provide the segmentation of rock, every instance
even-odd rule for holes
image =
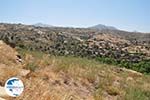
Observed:
[[[9,97],[9,96],[6,92],[3,86],[2,88],[0,85],[0,97]],[[2,98],[2,100],[3,100],[3,99]]]
[[[21,69],[19,73],[20,76],[27,76],[30,72],[30,70]]]
[[[123,71],[135,74],[135,75],[142,76],[143,74],[139,72],[132,70],[124,68],[118,68],[122,71]]]
[[[6,100],[4,99],[0,97],[0,100]]]
[[[126,81],[133,81],[133,78],[131,77],[127,77]]]
[[[16,55],[17,57],[17,59],[16,60],[20,63],[24,62],[23,61],[20,55]]]

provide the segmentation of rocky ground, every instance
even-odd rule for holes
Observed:
[[[141,35],[142,41],[135,40],[135,41],[131,40],[125,36],[118,34],[111,33],[106,31],[99,31],[91,29],[57,28],[59,27],[48,28],[44,28],[26,25],[16,24],[0,24],[0,39],[4,41],[0,41],[0,99],[13,100],[53,100],[150,100],[150,76],[148,75],[149,71],[149,67],[150,48],[149,41],[148,37]],[[23,81],[25,85],[25,89],[22,95],[16,98],[9,97],[3,92],[3,88],[6,80],[13,76],[19,77]],[[141,66],[138,71],[144,72],[142,73],[129,69],[135,69],[129,67],[128,63],[130,63],[137,67]],[[111,63],[122,62],[130,62],[119,66]],[[140,39],[137,36],[136,39]]]
[[[38,50],[50,53],[61,55],[77,55],[95,57],[104,56],[108,57],[109,56],[113,58],[123,59],[137,61],[150,57],[150,47],[149,43],[150,38],[146,33],[147,38],[144,38],[143,43],[137,41],[141,38],[136,38],[136,33],[135,35],[135,39],[131,41],[124,36],[124,37],[120,34],[119,36],[116,32],[115,36],[114,34],[109,32],[107,33],[90,29],[84,29],[64,28],[59,28],[55,27],[49,28],[37,27],[18,24],[1,24],[0,27],[0,38],[9,44],[13,47],[18,46],[22,48],[26,48],[32,50]],[[141,37],[143,36],[144,32]],[[130,34],[133,35],[133,33]],[[132,42],[134,41],[135,43]],[[128,59],[131,58],[133,59]]]

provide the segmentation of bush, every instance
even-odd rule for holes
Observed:
[[[35,63],[30,63],[26,65],[26,69],[27,69],[34,72],[35,71],[37,67]]]
[[[150,60],[145,60],[135,63],[134,63],[127,61],[124,60],[118,61],[112,58],[104,57],[99,57],[95,59],[99,61],[100,61],[100,62],[109,64],[116,65],[122,67],[123,67],[137,71],[143,73],[150,74]]]

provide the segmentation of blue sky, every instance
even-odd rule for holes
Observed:
[[[12,23],[16,23],[33,24],[40,22],[52,25],[61,26],[85,27],[86,27],[98,24],[102,24],[114,26],[120,29],[131,31],[135,31],[135,30],[143,32],[150,32],[150,0],[0,0],[0,22]]]

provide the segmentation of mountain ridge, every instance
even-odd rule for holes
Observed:
[[[33,26],[40,27],[55,27],[53,26],[48,24],[44,24],[39,22],[40,23],[33,24]]]
[[[88,28],[101,30],[119,30],[117,28],[113,26],[109,26],[101,24],[99,24],[89,27]]]

